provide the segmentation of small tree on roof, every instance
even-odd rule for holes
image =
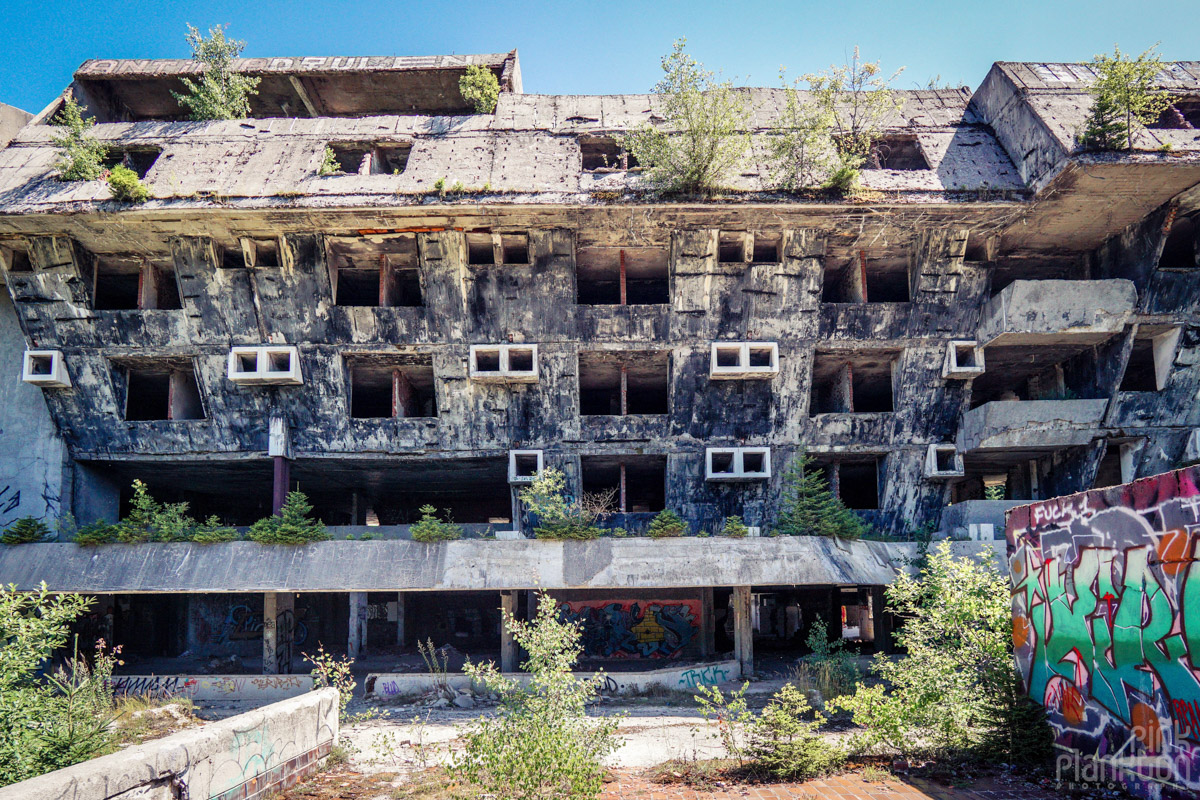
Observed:
[[[175,98],[191,112],[191,119],[198,121],[244,119],[250,115],[249,99],[256,94],[260,79],[239,74],[233,70],[233,60],[239,56],[245,46],[245,42],[226,38],[223,27],[218,25],[209,30],[209,37],[205,38],[197,28],[188,24],[187,41],[193,52],[193,59],[203,65],[199,83],[187,78],[181,79],[188,93],[172,93]]]
[[[1089,88],[1093,102],[1079,138],[1084,147],[1101,150],[1132,150],[1137,133],[1149,123],[1157,119],[1170,104],[1170,95],[1153,89],[1155,79],[1164,66],[1156,52],[1157,43],[1136,57],[1132,57],[1115,46],[1113,54],[1097,54],[1092,61],[1097,78]]]
[[[60,111],[52,120],[52,124],[61,130],[51,135],[51,142],[58,148],[55,166],[60,181],[88,181],[100,178],[104,170],[104,160],[107,154],[107,147],[97,139],[92,131],[95,121],[94,117],[84,117],[82,108],[74,98],[68,98]]]
[[[779,511],[775,526],[775,532],[785,535],[801,535],[834,536],[844,538],[860,538],[868,528],[831,490],[828,483],[813,457],[801,450],[784,476]]]

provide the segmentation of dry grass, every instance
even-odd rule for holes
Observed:
[[[187,698],[157,698],[150,695],[118,697],[114,704],[115,721],[113,727],[117,733],[121,745],[134,745],[160,738],[204,723],[196,716],[193,703]]]
[[[440,766],[407,775],[401,784],[395,787],[390,795],[391,800],[472,800],[481,796],[476,791],[457,783]]]
[[[725,786],[731,782],[729,774],[739,766],[735,759],[702,759],[698,760],[674,759],[650,768],[646,774],[652,783],[667,785],[684,785],[694,788],[711,788]]]
[[[343,766],[339,766],[320,773],[309,780],[274,796],[271,800],[376,800],[387,797],[395,777],[394,773],[382,773],[367,775],[355,772]]]

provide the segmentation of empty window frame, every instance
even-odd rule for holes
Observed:
[[[916,137],[896,136],[888,136],[874,140],[866,168],[908,171],[919,170],[926,170],[930,168]]]
[[[174,268],[163,262],[153,262],[138,256],[102,254],[96,256],[94,272],[93,301],[96,310],[181,309],[181,298]]]
[[[542,450],[511,450],[509,454],[508,482],[511,484],[532,482],[543,473],[544,455]]]
[[[24,352],[22,375],[22,381],[44,388],[71,388],[71,383],[63,353],[57,350],[28,350]]]
[[[32,265],[28,250],[22,246],[11,244],[0,247],[0,258],[3,262],[3,267],[7,272],[20,273],[32,272]]]
[[[670,302],[669,281],[669,254],[667,248],[639,247],[622,248],[616,247],[584,247],[578,248],[576,256],[576,275],[577,303],[583,305],[662,305]]]
[[[971,340],[948,341],[942,369],[942,378],[971,380],[985,372],[984,349]]]
[[[274,238],[242,238],[241,243],[243,254],[243,263],[248,266],[260,268],[277,268],[282,266],[281,255],[281,241]]]
[[[149,364],[125,367],[125,419],[129,421],[174,420],[192,420],[205,418],[203,405],[194,369],[191,365],[164,364],[160,365]]]
[[[1161,112],[1158,119],[1147,127],[1158,129],[1169,129],[1186,130],[1200,128],[1200,96],[1181,96],[1172,99],[1171,104]]]
[[[778,355],[778,345],[774,342],[714,342],[711,347],[710,358],[710,379],[769,379],[779,372]]]
[[[487,266],[500,264],[523,265],[531,263],[528,233],[522,232],[513,232],[497,233],[489,231],[475,231],[464,233],[466,249],[467,263],[472,266]]]
[[[613,512],[652,513],[665,509],[667,456],[631,455],[581,456],[581,488],[587,496],[605,498]]]
[[[411,355],[398,360],[394,357],[361,357],[347,360],[350,376],[350,410],[352,418],[434,418],[438,414],[432,359],[426,355]]]
[[[337,174],[390,175],[403,173],[407,166],[412,147],[411,143],[359,142],[332,142],[328,146],[333,153]]]
[[[946,478],[961,477],[965,474],[962,456],[958,453],[954,444],[934,444],[928,446],[926,455],[925,472],[925,478]]]
[[[519,382],[536,382],[538,378],[537,344],[503,344],[501,345],[471,345],[469,352],[469,374],[472,379],[484,381]]]
[[[833,466],[837,476],[830,481],[836,486],[836,493],[847,508],[858,510],[874,510],[880,508],[880,504],[883,458],[873,457],[839,461]]]
[[[585,172],[612,172],[636,169],[638,165],[636,158],[623,149],[613,137],[584,135],[579,137],[579,142],[581,153],[582,167]]]
[[[579,411],[581,415],[636,415],[668,413],[669,393],[670,356],[667,351],[597,351],[579,353]]]
[[[720,231],[718,235],[718,262],[723,263],[745,263],[747,259],[749,241],[751,237],[748,233],[736,231]]]
[[[408,234],[375,238],[334,238],[327,241],[327,261],[336,305],[364,307],[419,307],[423,305],[423,294],[420,280],[418,247],[415,235]]]
[[[810,414],[835,413],[873,413],[894,411],[894,372],[899,354],[892,351],[886,351],[873,355],[861,354],[817,353],[814,358],[810,404]]]
[[[110,149],[103,163],[108,169],[120,165],[132,170],[136,173],[139,179],[144,179],[161,154],[161,148],[129,148],[127,149]]]
[[[1200,215],[1179,216],[1173,221],[1159,260],[1159,269],[1190,270],[1200,267]]]
[[[1175,351],[1181,332],[1181,328],[1168,328],[1164,330],[1158,327],[1146,326],[1138,331],[1119,389],[1120,391],[1152,392],[1162,390],[1169,379]]]
[[[780,234],[760,233],[754,233],[753,239],[752,262],[757,263],[780,263],[782,259],[782,238]]]
[[[862,250],[840,265],[825,269],[821,302],[830,303],[889,303],[910,301],[910,282],[908,256],[881,255],[872,257]]]

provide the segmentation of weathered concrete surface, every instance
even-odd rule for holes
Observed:
[[[309,692],[313,687],[313,680],[310,676],[292,675],[249,675],[171,674],[167,675],[114,675],[108,683],[116,694],[149,695],[156,697],[183,697],[198,702],[252,702],[258,704],[272,703]]]
[[[983,306],[977,340],[982,345],[1038,345],[1068,342],[1088,343],[1101,341],[1120,331],[1137,305],[1137,292],[1133,281],[1117,279],[1095,281],[1083,280],[1016,280],[988,300]]]
[[[1003,449],[1024,450],[1043,450],[1088,444],[1095,438],[1108,401],[1103,399],[1071,400],[993,401],[964,413],[958,433],[957,447],[960,452]]]
[[[699,686],[711,686],[735,681],[739,675],[739,666],[736,660],[683,665],[635,672],[605,672],[601,692],[610,695],[636,693],[659,687],[675,690],[692,690]],[[371,673],[366,676],[364,684],[365,697],[381,700],[416,695],[435,689],[442,677],[427,673]],[[469,676],[455,673],[448,676],[445,680],[451,689],[470,690],[473,684]],[[526,673],[513,673],[509,676],[519,681],[529,680]],[[580,672],[575,674],[582,678],[592,678],[598,673]]]
[[[316,770],[318,763],[337,741],[339,729],[339,699],[335,689],[323,689],[105,756],[0,789],[0,800],[109,800],[115,798],[145,800],[176,800],[182,796],[212,800],[248,796],[242,790],[283,789]]]
[[[26,125],[33,115],[15,107],[0,102],[0,148],[5,147],[16,135],[19,130]]]
[[[940,532],[950,537],[966,537],[970,539],[983,541],[1002,540],[1005,528],[1005,515],[1008,510],[1026,502],[1018,500],[967,500],[948,506],[942,513]],[[981,539],[987,533],[992,534]],[[990,530],[984,526],[991,526]]]
[[[300,547],[266,546],[255,543],[108,545],[89,549],[65,542],[0,548],[0,583],[16,583],[18,590],[34,590],[43,580],[51,590],[91,592],[362,591],[689,587],[814,584],[881,585],[890,583],[915,544],[843,541],[820,537],[785,537],[738,539],[684,537],[671,539],[602,539],[583,542],[463,540],[431,544],[400,540],[376,541],[327,541]]]

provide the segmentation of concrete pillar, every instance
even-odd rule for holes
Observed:
[[[405,642],[405,596],[403,592],[397,592],[396,634],[397,638],[397,646],[403,649]]]
[[[510,617],[515,617],[516,607],[516,596],[513,591],[501,591],[501,600],[502,621],[500,635],[501,647],[500,666],[502,672],[516,672],[516,644],[511,633],[503,621]]]
[[[708,587],[701,590],[701,629],[702,633],[701,648],[702,658],[712,658],[715,652],[715,622],[714,593],[712,587]]]
[[[279,593],[269,592],[264,594],[263,619],[263,641],[262,670],[263,674],[289,674],[291,670],[294,635],[294,595],[289,592]]]
[[[751,615],[751,586],[735,586],[733,590],[732,607],[734,618],[734,633],[735,657],[739,663],[741,678],[750,678],[754,672],[753,637]]]
[[[349,597],[349,632],[347,654],[349,658],[357,660],[367,650],[367,594],[363,592],[350,592]]]

